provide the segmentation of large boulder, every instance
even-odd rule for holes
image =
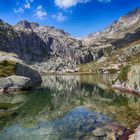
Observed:
[[[42,83],[42,79],[38,72],[35,70],[26,65],[21,63],[17,63],[16,66],[15,70],[16,68],[16,75],[24,76],[30,78],[32,85],[36,86],[37,84],[37,86],[41,84]]]
[[[26,77],[13,75],[5,78],[0,78],[0,88],[3,89],[7,88],[8,89],[12,88],[15,89],[28,89],[33,87],[34,86],[31,81],[30,78],[28,78]]]
[[[99,137],[107,137],[108,139],[115,140],[120,138],[123,137],[127,136],[127,130],[124,126],[117,124],[110,123],[108,124],[107,124],[104,126],[100,128],[100,127],[92,131],[93,135]]]
[[[37,86],[35,85],[40,85],[42,83],[42,79],[38,72],[27,65],[21,60],[18,58],[16,54],[10,53],[0,52],[0,77],[7,77],[13,75],[17,75],[26,77],[30,78],[32,85]],[[8,81],[5,81],[5,83],[8,83]]]

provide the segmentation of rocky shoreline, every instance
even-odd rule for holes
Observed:
[[[115,90],[118,90],[122,92],[130,93],[131,95],[131,93],[134,94],[139,95],[140,97],[140,91],[138,90],[133,89],[124,87],[125,86],[118,85],[114,85],[111,87]]]
[[[9,53],[0,52],[0,86],[0,92],[3,93],[9,93],[21,90],[30,89],[37,86],[40,86],[42,82],[42,79],[39,73],[35,70],[31,68],[21,60],[15,54]]]

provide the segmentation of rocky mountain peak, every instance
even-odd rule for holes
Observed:
[[[138,8],[134,10],[121,17],[120,18],[118,22],[120,22],[129,24],[133,23],[132,24],[135,22],[140,21],[140,8]]]
[[[140,8],[137,8],[127,14],[125,17],[130,17],[140,15]]]
[[[16,26],[22,27],[25,28],[31,28],[31,24],[27,21],[25,20],[21,20],[23,21],[19,21]]]
[[[26,21],[28,20],[23,20],[19,22],[18,22],[15,27],[18,28],[32,29],[39,26],[39,24],[34,22],[31,22],[33,23]]]

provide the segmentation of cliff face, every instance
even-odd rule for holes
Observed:
[[[81,40],[78,40],[72,37],[67,33],[62,30],[53,28],[55,27],[41,26],[36,23],[30,23],[27,21],[20,21],[16,26],[12,26],[8,24],[1,20],[0,21],[0,51],[13,52],[17,54],[19,58],[23,60],[27,63],[38,62],[48,62],[49,59],[56,60],[51,58],[60,58],[65,61],[62,64],[65,65],[72,63],[75,65],[78,64],[87,63],[91,61],[97,60],[104,56],[110,55],[115,50],[120,49],[139,40],[140,38],[140,9],[135,9],[135,10],[122,17],[107,28],[104,31],[93,34],[91,34],[87,37]],[[67,64],[65,62],[69,61]]]
[[[62,30],[55,29],[54,27],[49,27],[45,26],[45,27],[40,26],[36,23],[30,23],[26,21],[22,21],[18,23],[15,27],[13,27],[7,24],[2,21],[0,21],[0,40],[1,44],[0,49],[2,51],[11,52],[15,52],[19,57],[27,62],[40,61],[46,61],[50,56],[57,55],[70,60],[79,62],[77,61],[81,60],[76,58],[80,56],[76,55],[76,53],[81,52],[77,49],[81,44],[81,42],[71,37],[66,33]]]
[[[65,58],[70,60],[73,61],[77,61],[76,56],[77,58],[76,51],[77,53],[79,52],[78,48],[80,45],[80,41],[77,40],[71,37],[66,33],[62,30],[56,29],[54,27],[40,26],[34,23],[29,23],[26,21],[21,21],[14,27],[15,31],[19,33],[20,38],[20,42],[22,42],[22,45],[24,48],[25,46],[30,49],[34,51],[33,54],[35,54],[34,59],[32,60],[37,60],[41,59],[41,61],[45,59],[49,56],[55,56],[53,55],[60,56],[65,59]],[[40,57],[37,59],[36,55]],[[25,43],[24,45],[23,43],[24,41]],[[40,58],[41,57],[43,58]]]

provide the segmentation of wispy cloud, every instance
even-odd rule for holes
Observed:
[[[20,7],[16,8],[14,8],[14,12],[16,13],[20,13],[20,14],[24,13],[25,9],[30,9],[31,7],[31,3],[35,0],[26,0],[24,4],[20,4],[18,1],[16,4],[17,6],[22,5]]]
[[[62,22],[68,19],[66,16],[65,16],[60,12],[59,11],[56,15],[52,15],[52,18],[56,19],[58,22]]]
[[[24,9],[21,7],[17,8],[19,9],[14,9],[15,14],[16,13],[20,13],[20,14],[24,13]]]
[[[43,19],[48,15],[46,11],[45,11],[41,5],[40,5],[36,8],[35,13],[35,15],[34,16],[38,19],[42,20]]]

